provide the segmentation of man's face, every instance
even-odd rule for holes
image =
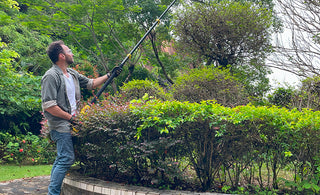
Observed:
[[[66,45],[62,45],[63,51],[64,49],[65,60],[68,65],[72,64],[74,61],[73,56],[74,56],[71,50],[72,49],[69,49]]]

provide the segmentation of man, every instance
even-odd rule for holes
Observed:
[[[94,79],[90,79],[80,74],[76,71],[67,67],[74,62],[72,51],[65,45],[63,41],[55,41],[48,46],[47,53],[53,64],[53,65],[45,74],[42,78],[41,83],[42,107],[44,114],[48,121],[48,127],[49,125],[51,139],[56,142],[57,152],[57,156],[51,171],[51,177],[48,192],[49,195],[59,195],[61,190],[61,185],[67,171],[75,161],[75,157],[74,152],[71,134],[71,123],[76,123],[75,117],[77,110],[77,104],[80,100],[80,87],[85,87],[90,90],[93,89],[102,84],[109,78],[110,73]],[[117,66],[112,71],[117,76],[121,73],[121,68]]]

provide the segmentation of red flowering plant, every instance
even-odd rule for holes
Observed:
[[[44,139],[29,132],[27,135],[14,136],[8,133],[0,133],[0,139],[2,146],[3,144],[2,150],[2,154],[0,157],[0,163],[15,163],[20,165],[25,164],[45,164],[52,163],[54,159],[55,153],[54,147],[49,143],[47,139]]]

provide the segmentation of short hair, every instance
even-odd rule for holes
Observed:
[[[48,47],[47,52],[47,53],[52,62],[55,63],[57,62],[59,58],[58,58],[60,53],[64,53],[64,51],[62,47],[63,44],[64,46],[64,42],[61,40],[57,41],[52,42]]]

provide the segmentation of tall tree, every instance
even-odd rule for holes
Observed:
[[[213,64],[219,67],[230,68],[232,73],[240,73],[248,84],[256,85],[259,82],[266,87],[265,83],[268,82],[266,78],[267,68],[263,65],[267,54],[271,52],[271,39],[273,20],[272,11],[266,8],[247,2],[221,1],[222,2],[196,3],[189,5],[185,5],[176,13],[175,28],[174,32],[179,45],[179,51],[196,56],[200,59],[207,65]],[[250,75],[254,76],[259,74],[260,77],[244,77]]]
[[[194,6],[186,6],[176,14],[176,19],[175,32],[178,38],[180,45],[180,49],[189,53],[194,53],[201,57],[207,65],[214,64],[225,67],[228,65],[235,65],[240,63],[247,62],[253,59],[263,59],[268,51],[270,53],[270,38],[271,34],[270,29],[272,22],[272,16],[268,10],[264,8],[256,8],[252,3],[245,3],[227,2],[225,1],[221,3],[213,3],[204,5],[200,4],[194,4]]]

